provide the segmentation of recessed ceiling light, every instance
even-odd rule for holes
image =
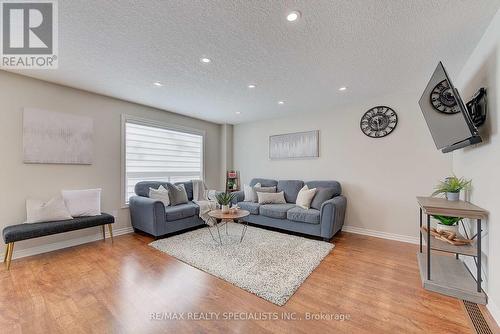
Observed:
[[[248,87],[249,88],[251,89],[256,88],[256,85],[254,84],[249,84]]]
[[[347,89],[347,87],[343,86],[344,87],[341,87],[337,90],[342,91],[348,90]]]
[[[278,101],[278,104],[282,105],[286,102],[283,101]]]
[[[299,11],[293,11],[286,15],[286,17],[287,21],[292,22],[293,22],[299,19],[301,15]]]
[[[242,112],[239,111],[235,112],[237,115],[242,114],[240,113]]]
[[[157,81],[157,82],[152,83],[155,84],[153,85],[160,87],[164,85],[162,83]]]
[[[203,63],[210,63],[211,61],[211,59],[206,57],[202,57],[201,59],[200,57],[200,61]]]

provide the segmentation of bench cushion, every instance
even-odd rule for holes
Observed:
[[[104,213],[98,216],[86,217],[80,217],[69,220],[28,224],[29,223],[8,226],[3,229],[3,238],[5,243],[15,242],[28,239],[77,230],[97,226],[114,223],[114,217]]]

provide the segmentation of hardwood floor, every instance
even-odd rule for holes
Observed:
[[[343,232],[334,239],[335,249],[308,278],[284,307],[279,307],[243,290],[192,267],[148,246],[151,239],[145,236],[133,234],[116,237],[114,243],[99,241],[67,249],[13,261],[10,272],[0,269],[0,331],[4,333],[153,333],[158,332],[181,333],[399,333],[473,333],[459,300],[426,291],[421,287],[416,260],[417,246]],[[221,320],[152,320],[152,314],[159,313],[157,317],[170,312],[183,313],[186,318],[189,312],[218,312]],[[286,315],[299,317],[303,320],[223,320],[224,312],[238,312],[239,317],[270,317]],[[321,316],[333,314],[344,315],[344,320],[305,320],[306,312]]]

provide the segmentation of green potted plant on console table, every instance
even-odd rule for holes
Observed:
[[[446,198],[450,201],[458,201],[460,196],[460,192],[461,190],[469,188],[472,180],[467,180],[463,178],[457,178],[456,176],[446,177],[445,181],[441,181],[435,188],[435,190],[432,194],[433,197],[439,194],[445,194]]]

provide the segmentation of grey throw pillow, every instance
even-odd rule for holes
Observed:
[[[332,198],[335,192],[335,188],[318,188],[316,194],[311,203],[311,208],[319,210],[321,209],[321,205],[326,201]]]
[[[178,185],[174,185],[169,183],[167,183],[167,188],[171,206],[175,206],[180,204],[184,204],[188,203],[188,199],[186,190],[183,184]]]
[[[254,202],[258,202],[258,198],[257,194],[258,192],[265,193],[276,193],[276,186],[270,187],[261,187],[255,186],[253,187],[254,195]]]
[[[257,192],[258,199],[258,203],[261,204],[286,204],[286,202],[283,191],[276,193]]]

